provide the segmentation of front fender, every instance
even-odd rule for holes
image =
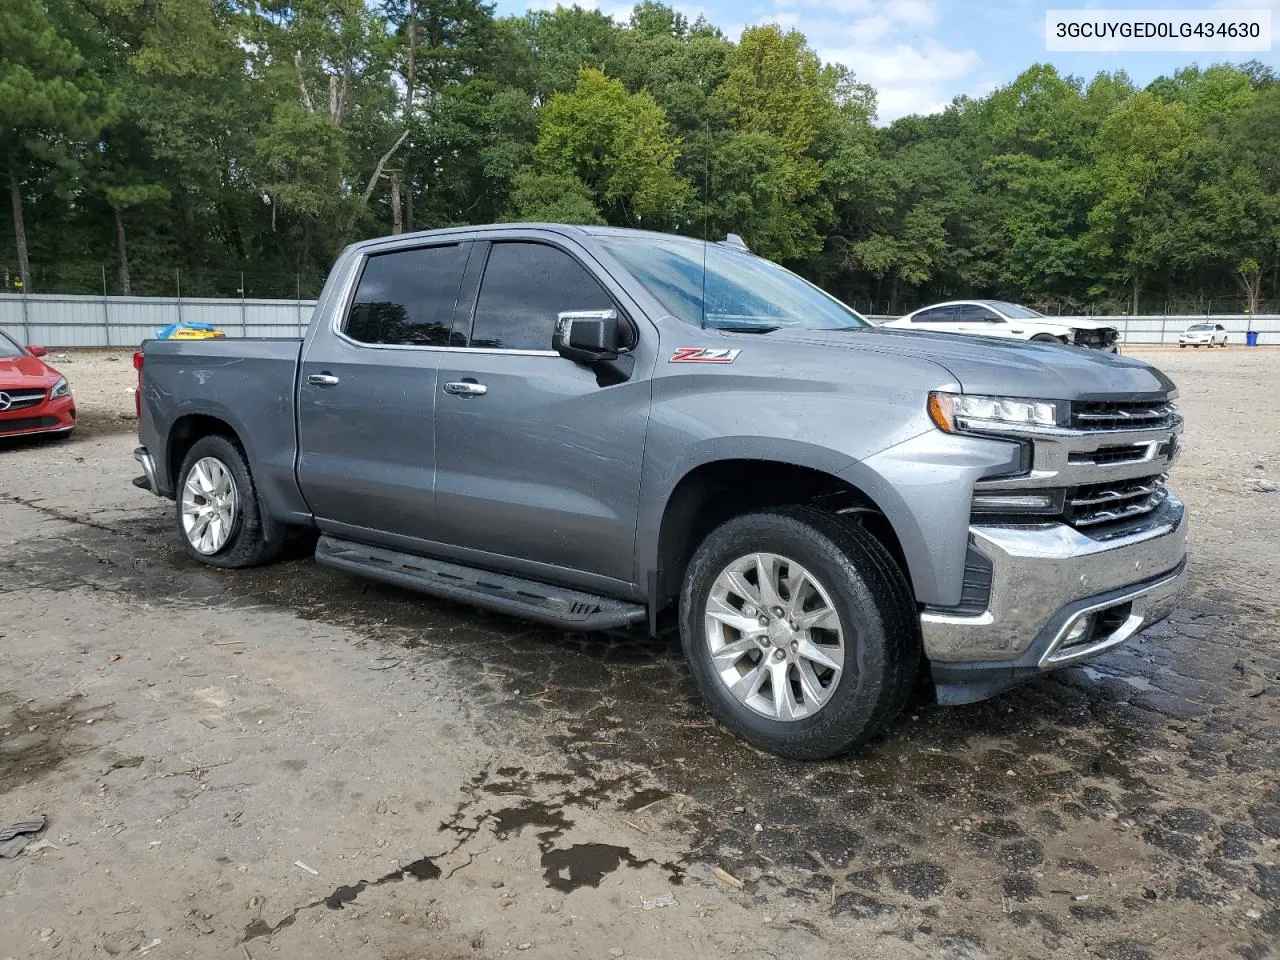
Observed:
[[[1021,454],[1018,444],[1006,441],[953,435],[931,430],[848,467],[839,476],[871,499],[890,522],[902,546],[918,603],[948,607],[960,603],[969,529],[973,483],[982,478],[1019,469]]]

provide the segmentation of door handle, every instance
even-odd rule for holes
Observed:
[[[445,383],[443,388],[445,393],[465,398],[484,396],[487,392],[487,386],[469,379],[462,381]]]
[[[317,374],[312,374],[307,376],[307,382],[312,385],[323,387],[333,386],[339,384],[339,377],[326,373],[321,373]]]

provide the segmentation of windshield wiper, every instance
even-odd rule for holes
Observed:
[[[716,324],[707,328],[721,331],[739,333],[768,334],[781,329],[780,326],[750,325],[744,325],[740,326]]]

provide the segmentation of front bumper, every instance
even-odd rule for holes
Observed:
[[[72,431],[76,425],[76,406],[72,394],[42,402],[37,406],[8,411],[0,415],[0,437],[5,438],[31,436],[46,434],[63,434]]]
[[[1141,629],[1167,617],[1176,602],[1186,563],[1186,512],[1182,503],[1170,493],[1162,505],[1125,534],[1099,541],[1061,523],[1017,526],[971,526],[970,547],[991,562],[991,587],[985,611],[964,615],[925,611],[921,618],[924,644],[941,702],[961,703],[984,698],[1045,671],[1085,660],[1124,642]]]

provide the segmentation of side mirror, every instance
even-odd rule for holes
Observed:
[[[43,346],[35,345],[28,345],[27,349],[30,354],[35,357],[42,357],[46,356],[47,352]]]
[[[559,313],[552,340],[552,348],[562,356],[572,361],[588,365],[617,359],[620,352],[620,326],[618,316],[614,309],[604,310],[568,311]]]

